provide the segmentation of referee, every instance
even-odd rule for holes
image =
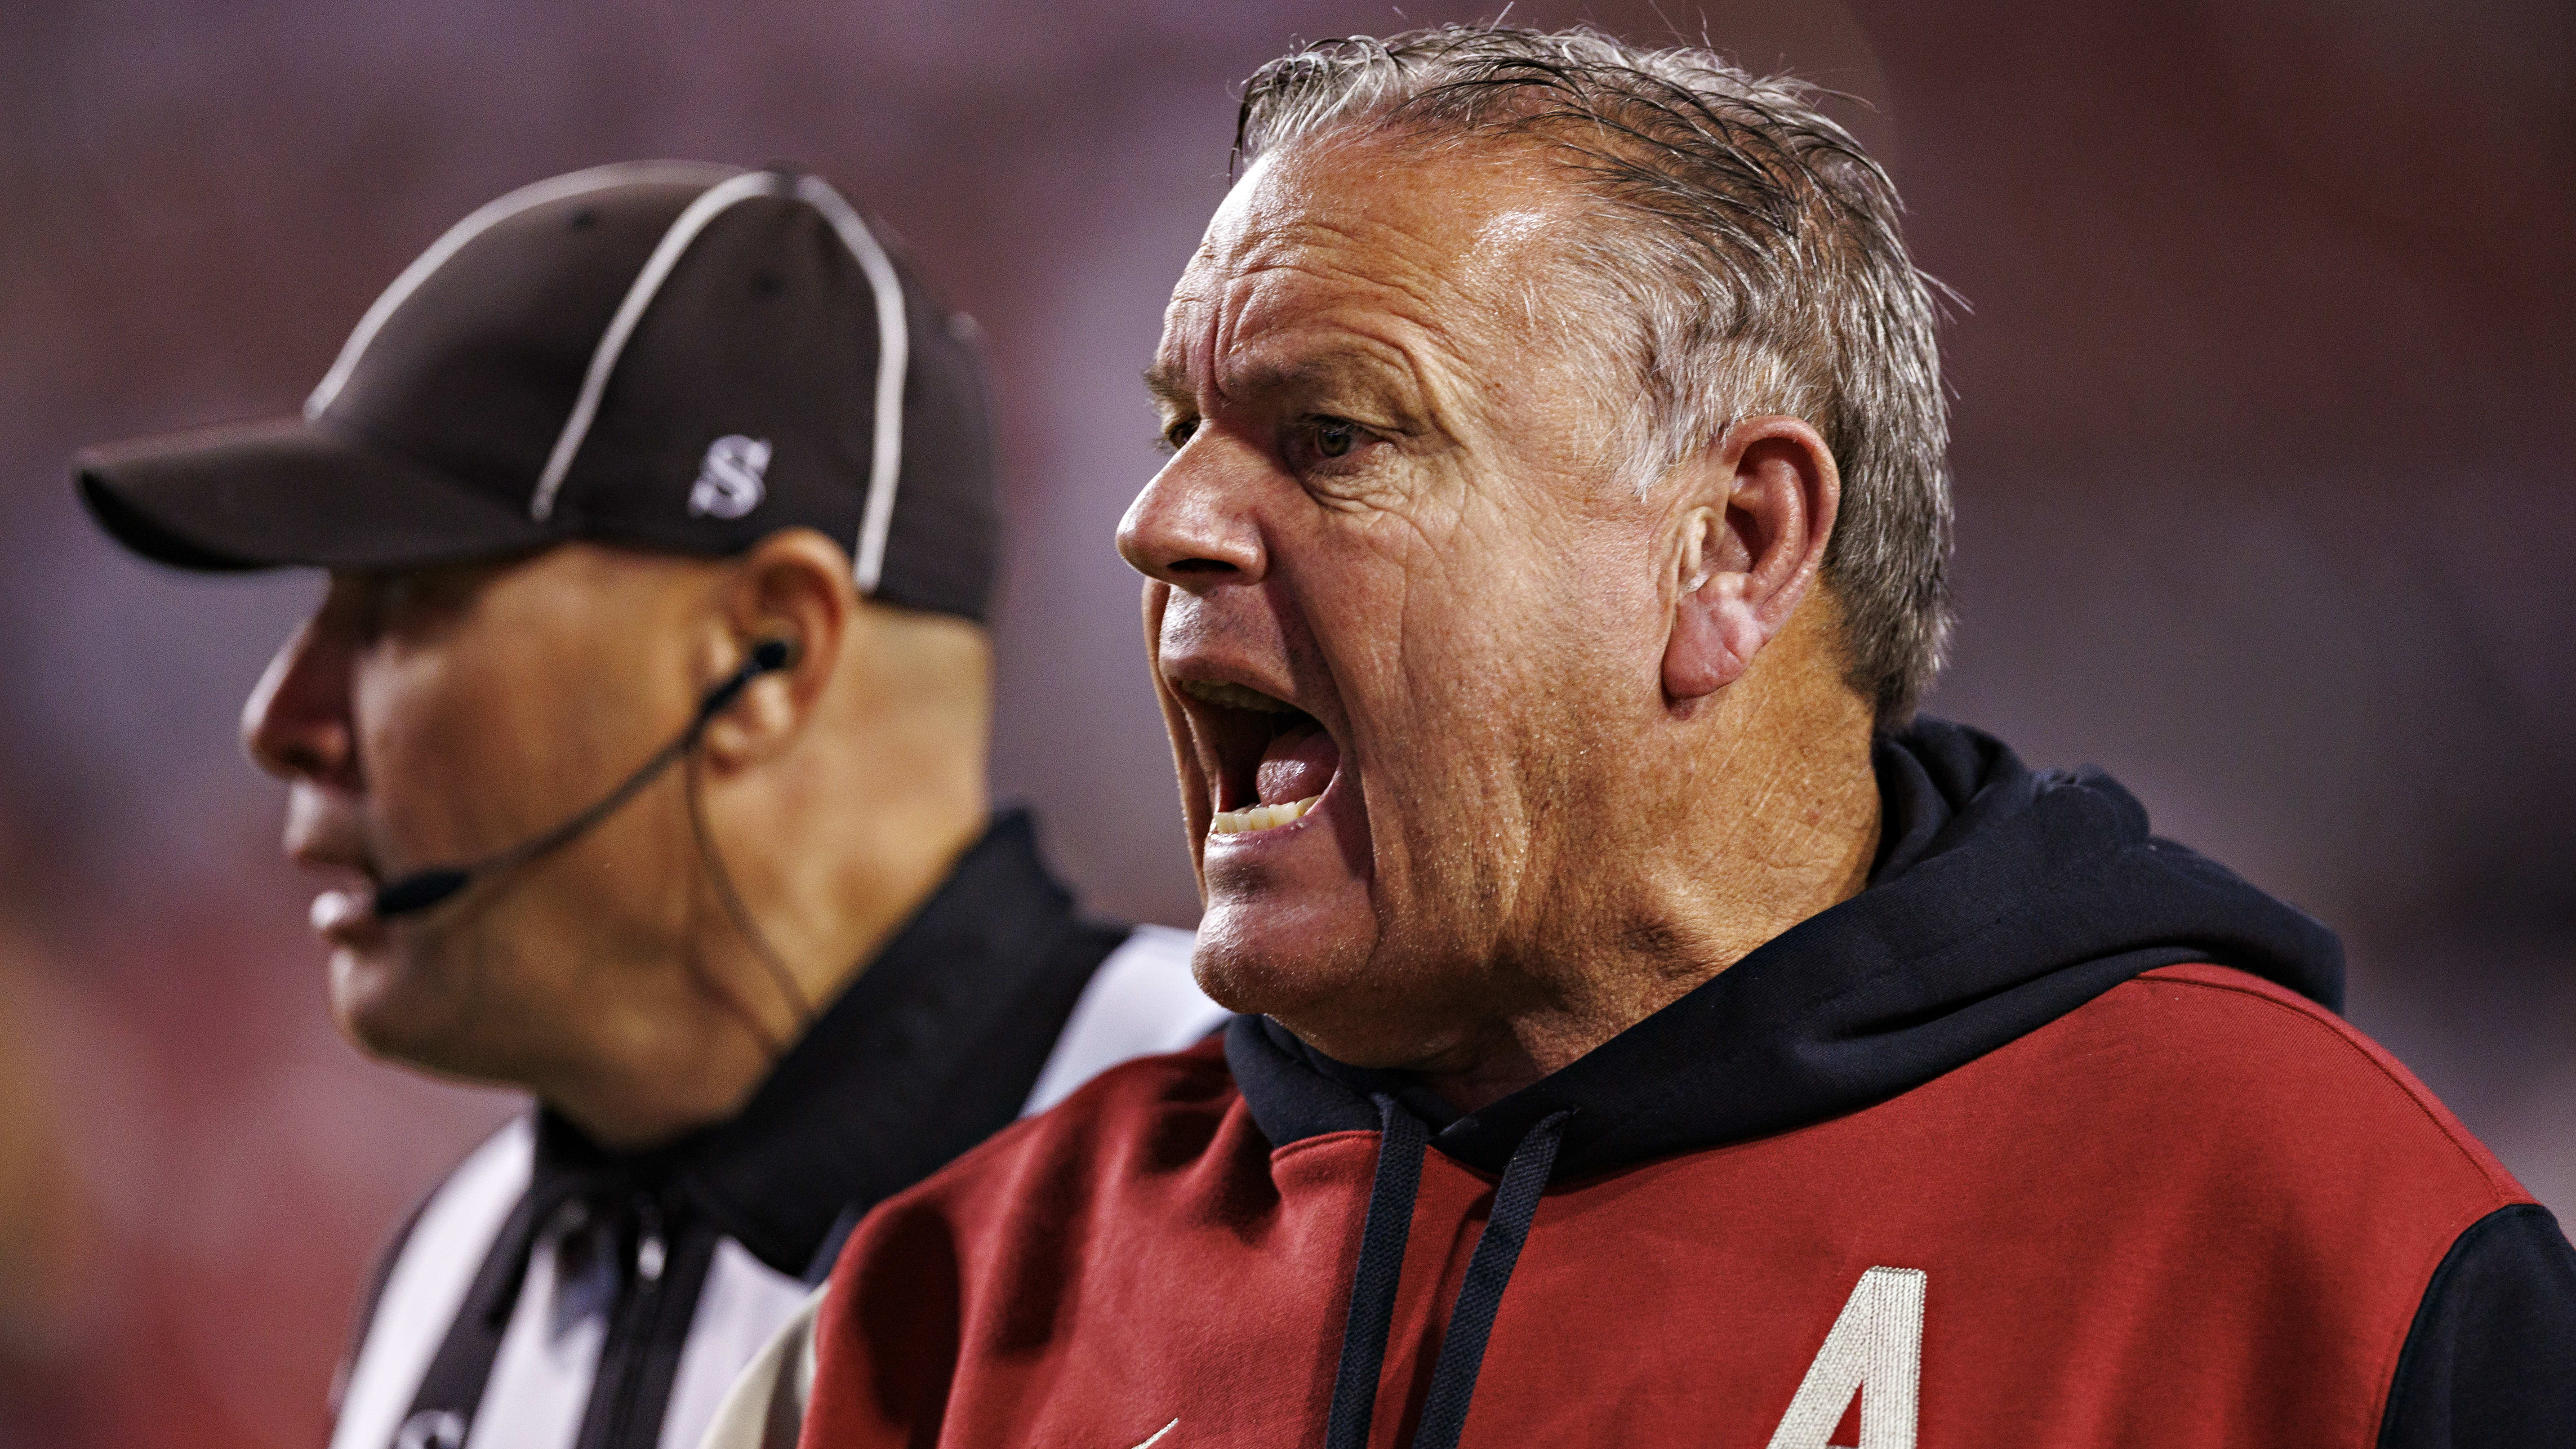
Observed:
[[[996,503],[983,389],[967,319],[943,311],[852,206],[812,175],[645,162],[580,172],[518,190],[467,217],[403,272],[368,311],[299,417],[92,450],[75,461],[78,491],[98,521],[129,549],[183,569],[324,568],[328,593],[276,657],[246,706],[248,750],[289,785],[285,849],[344,878],[314,902],[335,1018],[362,1049],[445,1076],[523,1086],[536,1100],[429,1194],[385,1258],[339,1387],[334,1449],[626,1449],[695,1444],[735,1374],[798,1305],[856,1215],[1114,1061],[1195,1041],[1222,1015],[1191,985],[1186,934],[1085,921],[1039,859],[1026,815],[988,816],[985,774]]]

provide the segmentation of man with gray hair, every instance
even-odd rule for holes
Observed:
[[[1941,658],[1948,509],[1932,286],[1908,260],[1889,178],[1792,83],[1754,79],[1698,49],[1641,50],[1592,33],[1449,27],[1306,48],[1252,77],[1237,139],[1246,167],[1176,289],[1149,381],[1173,455],[1124,520],[1206,904],[1194,969],[1236,1017],[1221,1043],[1120,1068],[869,1215],[830,1279],[803,1438],[810,1445],[1524,1445],[2498,1444],[2555,1441],[2576,1421],[2576,1259],[2553,1219],[2405,1070],[2340,1020],[2341,949],[2327,928],[2149,829],[2139,803],[2099,772],[2032,772],[1989,736],[1912,715]]]

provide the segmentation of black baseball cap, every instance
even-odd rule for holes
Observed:
[[[940,307],[895,250],[829,185],[812,175],[681,162],[605,165],[526,186],[470,214],[406,269],[366,313],[300,415],[87,449],[72,464],[78,492],[99,523],[135,553],[187,569],[226,571],[298,565],[371,570],[498,557],[581,538],[709,557],[735,553],[783,526],[810,525],[848,546],[863,595],[984,621],[997,558],[997,508],[987,398],[971,320]]]

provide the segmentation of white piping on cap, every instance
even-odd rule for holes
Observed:
[[[740,173],[702,193],[674,220],[635,279],[594,352],[579,395],[539,479],[530,503],[530,518],[541,523],[550,517],[556,495],[596,416],[607,384],[623,349],[657,293],[704,227],[729,207],[752,197],[784,194],[787,180],[774,171]]]
[[[902,460],[903,401],[908,363],[909,324],[900,278],[885,252],[856,212],[829,184],[815,176],[803,176],[797,183],[796,194],[823,215],[859,262],[874,292],[880,336],[877,383],[872,430],[873,457],[860,534],[854,546],[854,580],[861,595],[873,596],[879,583]]]
[[[485,230],[519,212],[558,199],[620,185],[660,182],[687,182],[711,185],[738,174],[738,169],[706,163],[661,161],[618,163],[591,168],[539,181],[515,190],[477,209],[452,227],[399,274],[362,317],[328,371],[304,404],[303,416],[314,421],[339,394],[380,329],[417,288]]]

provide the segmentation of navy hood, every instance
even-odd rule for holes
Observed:
[[[1500,1173],[1533,1129],[1555,1118],[1560,1139],[1551,1177],[1577,1177],[1683,1151],[1773,1134],[1885,1101],[2029,1033],[2148,969],[2204,961],[2244,970],[2340,1011],[2342,948],[2327,927],[2191,850],[2151,835],[2143,806],[2099,770],[2031,772],[2004,744],[1974,729],[1927,719],[1877,742],[1873,758],[1883,805],[1880,855],[1863,892],[1793,927],[1710,980],[1563,1069],[1474,1113],[1463,1115],[1407,1074],[1350,1067],[1315,1052],[1267,1017],[1238,1017],[1227,1030],[1228,1063],[1257,1123],[1275,1147],[1330,1131],[1380,1129],[1385,1098],[1431,1128],[1430,1145],[1481,1171]]]

